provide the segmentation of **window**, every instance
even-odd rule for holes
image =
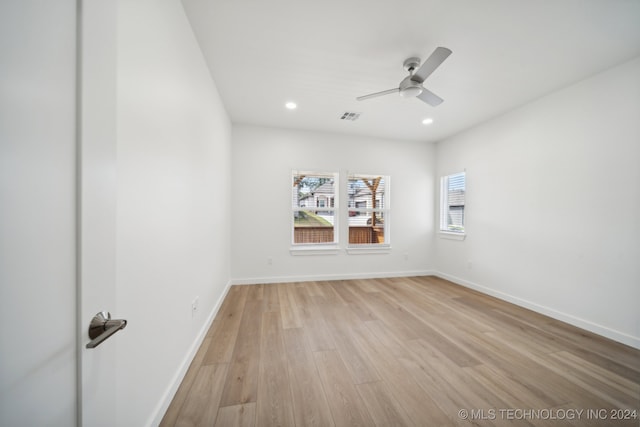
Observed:
[[[348,213],[349,245],[376,245],[389,243],[389,177],[372,175],[350,175],[348,179]]]
[[[464,233],[465,229],[464,225],[465,219],[465,191],[466,181],[465,172],[463,172],[441,177],[441,193],[440,230],[445,232]]]
[[[293,184],[292,195],[292,241],[293,245],[316,244],[337,244],[336,211],[338,205],[336,191],[337,174],[330,173],[302,172],[294,172],[292,179]]]

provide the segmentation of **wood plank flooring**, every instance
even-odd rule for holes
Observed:
[[[522,308],[433,277],[422,277],[272,284],[232,287],[163,419],[160,426],[502,426],[640,426],[640,351]]]

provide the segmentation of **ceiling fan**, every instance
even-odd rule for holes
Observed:
[[[400,96],[408,98],[415,97],[434,107],[442,103],[444,100],[427,89],[423,87],[422,83],[428,77],[443,63],[452,52],[450,49],[443,47],[437,47],[425,62],[420,67],[420,58],[412,57],[405,60],[403,64],[404,69],[409,72],[409,76],[403,79],[397,88],[387,90],[358,97],[356,99],[360,101],[380,96],[399,92]]]

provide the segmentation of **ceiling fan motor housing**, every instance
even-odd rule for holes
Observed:
[[[411,74],[403,80],[399,86],[399,92],[401,97],[408,98],[415,97],[421,94],[423,90],[421,83],[416,82],[411,79],[415,71],[420,65],[421,60],[417,57],[410,57],[404,61],[403,65],[404,69]]]

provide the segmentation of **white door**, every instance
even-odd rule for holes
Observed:
[[[76,5],[74,0],[50,2],[26,0],[3,0],[0,4],[0,426],[73,426],[76,419],[76,327],[75,150],[76,138],[75,79]]]
[[[115,2],[60,0],[55,2],[31,0],[3,0],[0,4],[0,425],[61,426],[83,425],[88,426],[115,425],[115,383],[114,362],[118,333],[93,350],[85,349],[89,321],[97,311],[108,310],[118,317],[115,295]]]
[[[116,285],[116,79],[116,22],[117,2],[100,0],[82,0],[79,15],[79,117],[79,180],[78,184],[79,226],[79,261],[78,290],[79,312],[78,320],[79,344],[79,387],[78,394],[80,405],[79,426],[116,426],[115,359],[120,334],[127,333],[126,329],[116,333],[97,347],[89,349],[85,346],[89,342],[88,327],[93,316],[102,311],[110,312],[114,318],[125,318],[117,309],[115,289]]]

